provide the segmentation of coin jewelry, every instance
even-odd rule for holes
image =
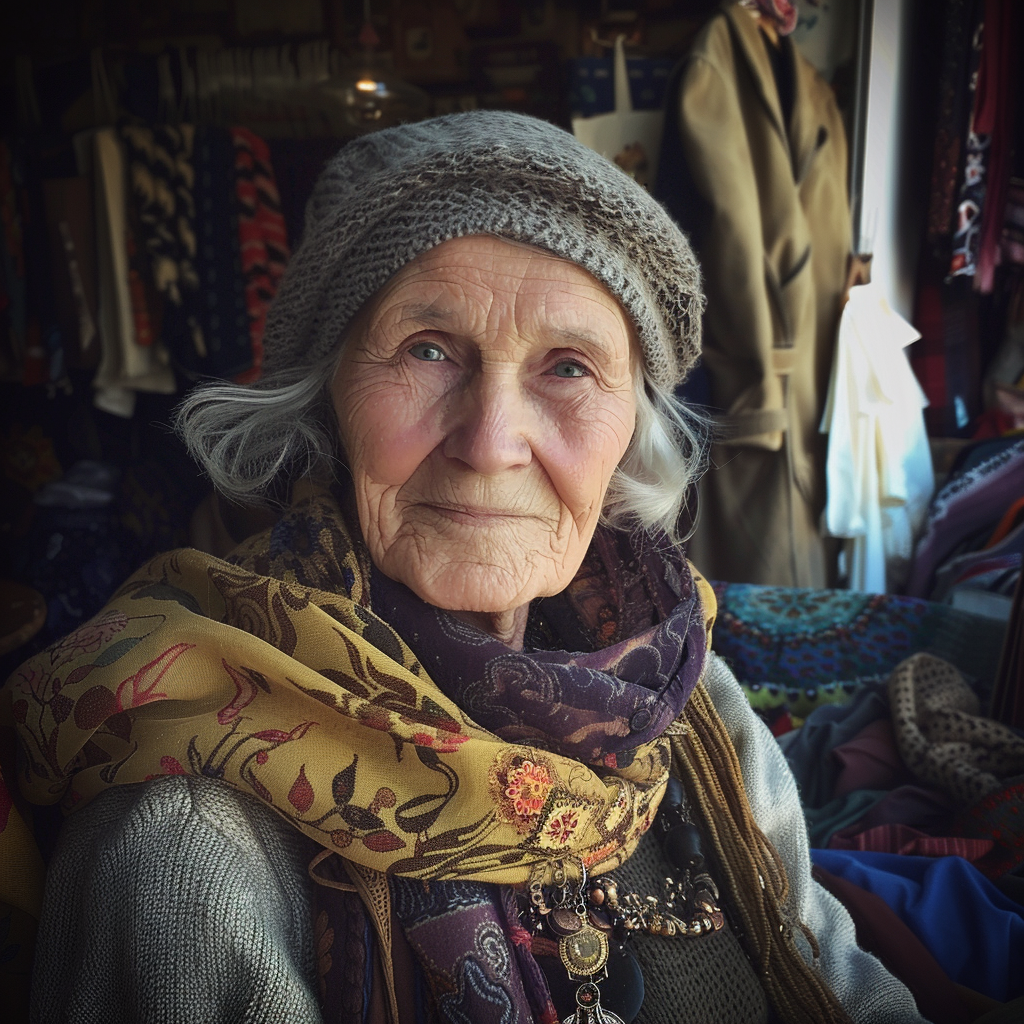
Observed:
[[[581,879],[574,892],[564,881],[564,871],[556,872],[556,883],[550,894],[550,904],[540,883],[531,883],[531,907],[527,913],[532,919],[534,934],[544,934],[556,940],[559,958],[570,979],[581,982],[575,993],[576,1009],[561,1024],[625,1024],[619,1016],[601,1005],[599,981],[607,977],[611,928],[607,921],[592,915],[587,899],[587,875],[585,867],[581,865]]]
[[[686,818],[684,790],[679,780],[670,779],[653,828],[672,873],[664,877],[660,896],[621,891],[613,875],[589,880],[584,866],[578,886],[569,885],[563,865],[557,867],[553,886],[544,887],[537,878],[529,884],[529,906],[520,914],[524,924],[535,936],[557,944],[558,957],[572,982],[581,982],[575,993],[576,1009],[561,1024],[624,1024],[621,1017],[602,1005],[599,982],[607,977],[611,943],[621,947],[631,935],[641,931],[664,937],[696,938],[721,930],[725,923],[717,886],[706,870],[699,830]]]
[[[716,884],[706,871],[699,829],[686,818],[684,790],[678,780],[671,777],[653,827],[664,856],[674,873],[663,877],[661,897],[630,892],[621,893],[613,876],[592,884],[589,896],[592,903],[599,906],[606,905],[612,916],[613,924],[617,924],[626,932],[646,931],[650,935],[696,937],[720,930],[726,923],[719,903],[720,895]]]

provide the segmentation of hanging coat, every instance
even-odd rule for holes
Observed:
[[[833,546],[821,538],[819,524],[825,501],[825,445],[819,433],[851,244],[845,132],[832,90],[785,36],[780,41],[779,63],[793,90],[790,117],[784,118],[772,63],[756,19],[739,4],[729,3],[707,25],[673,75],[656,195],[691,235],[701,258],[708,298],[702,362],[717,426],[710,467],[700,485],[698,522],[689,555],[709,578],[780,585],[821,587],[835,583]]]

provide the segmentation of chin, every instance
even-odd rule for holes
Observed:
[[[409,574],[409,578],[399,579],[424,601],[446,611],[497,614],[514,611],[549,591],[521,579],[513,578],[509,572],[490,567],[467,568],[461,565],[453,566],[427,578],[418,573]]]

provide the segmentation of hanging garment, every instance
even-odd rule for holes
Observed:
[[[27,322],[27,345],[23,379],[25,384],[53,384],[66,378],[65,346],[56,313],[47,238],[43,180],[60,160],[54,160],[54,151],[65,152],[60,138],[43,135],[14,141],[14,168],[21,197],[21,210],[24,254]]]
[[[673,79],[656,193],[696,243],[705,277],[708,300],[702,358],[718,429],[709,471],[700,482],[699,518],[689,555],[710,578],[794,586],[826,586],[835,582],[831,545],[819,535],[819,519],[825,503],[825,444],[819,432],[852,240],[846,187],[847,151],[844,129],[832,90],[785,37],[771,54],[755,19],[739,4],[728,4],[704,29]],[[793,98],[790,111],[780,96]]]
[[[99,354],[96,325],[95,241],[91,182],[84,176],[47,179],[42,183],[45,205],[56,313],[64,342],[65,356],[69,366],[82,369],[95,367]]]
[[[142,244],[147,254],[154,286],[164,300],[163,335],[178,364],[190,367],[205,355],[206,350],[201,323],[200,284],[196,266],[196,249],[193,154],[194,129],[192,125],[153,125],[123,124],[119,131],[127,152],[131,185],[131,203],[137,214]]]
[[[937,91],[938,103],[927,222],[927,243],[948,262],[957,190],[957,177],[962,147],[970,114],[969,68],[975,4],[974,0],[949,0],[945,3],[941,68]]]
[[[878,593],[896,589],[905,581],[912,557],[914,538],[923,523],[934,486],[934,476],[922,409],[928,403],[904,355],[904,348],[921,336],[912,326],[892,311],[877,285],[865,284],[852,289],[841,319],[827,400],[820,430],[828,434],[827,501],[822,527],[830,536],[846,538],[850,589]]]
[[[165,349],[157,343],[146,346],[138,344],[136,332],[138,308],[133,302],[129,273],[126,162],[116,131],[110,127],[96,131],[94,138],[94,174],[96,190],[96,234],[98,254],[98,323],[101,345],[101,361],[94,381],[96,405],[109,413],[130,417],[134,410],[134,394],[138,390],[169,394],[175,392],[175,381]]]
[[[1019,86],[1019,75],[1014,69],[1020,38],[1020,19],[1015,0],[985,0],[983,42],[972,128],[977,138],[987,140],[985,163],[984,200],[977,227],[976,290],[990,294],[994,287],[994,273],[1000,257],[1000,242],[1012,159],[1013,141],[1014,105]]]
[[[283,275],[289,252],[284,217],[267,143],[247,128],[230,128],[234,148],[239,240],[252,352],[252,369],[236,379],[241,383],[251,383],[260,377],[263,355],[262,341],[267,312]]]

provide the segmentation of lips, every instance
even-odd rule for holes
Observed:
[[[420,507],[455,521],[472,522],[501,519],[518,519],[530,517],[536,517],[531,514],[515,510],[485,508],[470,506],[428,503],[422,503]]]

